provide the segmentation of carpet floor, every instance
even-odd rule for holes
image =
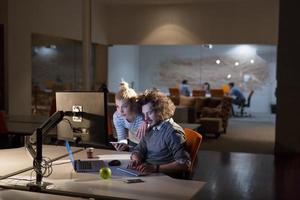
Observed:
[[[256,115],[256,117],[246,118],[230,118],[226,134],[222,134],[218,139],[211,139],[213,138],[204,139],[200,149],[201,150],[219,151],[226,152],[241,152],[252,153],[273,154],[274,150],[275,134],[275,116],[262,116]]]

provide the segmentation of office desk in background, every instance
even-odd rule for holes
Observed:
[[[27,116],[11,115],[7,115],[6,118],[7,127],[9,132],[13,132],[21,134],[32,134],[43,122],[47,120],[48,117],[42,116]]]
[[[140,177],[144,182],[140,183],[128,184],[123,181],[127,179],[137,178],[135,177],[117,176],[113,175],[110,179],[106,180],[100,179],[98,173],[78,173],[74,172],[73,168],[67,157],[55,162],[53,166],[53,172],[49,178],[44,178],[43,181],[53,183],[53,185],[49,186],[49,189],[60,191],[74,192],[93,195],[96,196],[105,196],[113,198],[138,199],[147,199],[151,200],[168,199],[190,199],[202,188],[205,183],[198,181],[174,179],[168,176],[161,174],[155,174],[148,176]],[[18,169],[31,166],[32,160],[29,154],[25,150],[25,148],[19,148],[17,149],[1,150],[0,155],[1,163],[6,160],[5,165],[0,168],[0,175],[2,176],[7,173],[18,170]],[[110,157],[110,159],[120,158],[123,165],[127,164],[129,158],[129,154],[125,152],[120,152],[109,150],[96,149],[93,155],[98,155],[108,162]],[[64,146],[52,146],[44,145],[43,149],[44,155],[53,159],[67,153],[67,152]],[[29,181],[24,181],[9,179],[0,181],[1,185],[8,182],[11,184],[25,184]],[[84,150],[74,154],[75,159],[86,158],[86,152]],[[30,170],[14,177],[25,178],[29,178],[32,171]],[[9,194],[8,190],[1,190],[2,200],[4,196],[9,199]],[[16,191],[11,191],[11,196],[17,193]],[[33,199],[36,194],[35,194],[28,199]],[[81,148],[71,148],[77,150]],[[5,158],[2,154],[6,154]]]
[[[49,118],[46,116],[29,116],[10,115],[6,116],[6,123],[9,134],[13,135],[18,137],[21,144],[24,145],[25,138],[23,137],[33,134],[37,128],[38,128]],[[48,144],[51,143],[56,140],[57,136],[57,134],[56,127],[54,127],[44,136],[43,141]]]

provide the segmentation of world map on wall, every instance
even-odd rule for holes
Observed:
[[[157,87],[175,87],[179,85],[182,80],[186,79],[193,89],[199,89],[204,82],[209,82],[212,88],[220,88],[230,82],[236,82],[234,83],[243,89],[241,90],[248,91],[258,89],[268,83],[269,72],[268,68],[268,64],[264,59],[257,55],[251,57],[251,59],[248,57],[239,58],[239,60],[229,55],[225,55],[221,56],[216,56],[196,59],[190,58],[173,58],[162,61],[159,65],[159,69],[154,76],[153,81]],[[217,64],[216,60],[219,60],[219,64]]]

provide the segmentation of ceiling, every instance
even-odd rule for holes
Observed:
[[[247,2],[260,1],[258,2],[267,1],[275,1],[273,0],[98,0],[105,4],[110,5],[146,5],[154,5],[159,4],[157,5],[168,4],[188,4],[199,3],[203,3],[228,2]]]

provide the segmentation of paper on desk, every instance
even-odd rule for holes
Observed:
[[[52,162],[52,164],[57,164],[55,165],[64,164],[71,163],[71,160],[69,159],[60,159],[62,160],[57,160]]]
[[[105,154],[101,155],[97,155],[97,157],[98,157],[102,160],[129,160],[130,158],[130,154]]]

